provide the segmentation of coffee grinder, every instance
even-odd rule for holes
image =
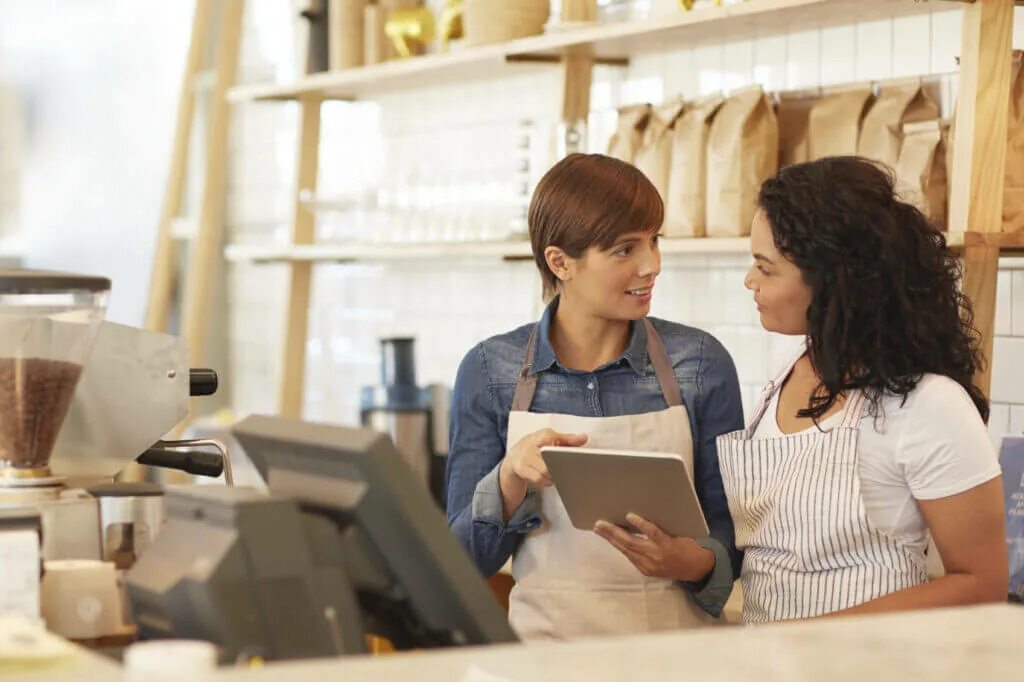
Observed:
[[[65,479],[54,475],[48,464],[104,316],[111,282],[106,278],[27,271],[0,272],[0,507],[57,499]]]

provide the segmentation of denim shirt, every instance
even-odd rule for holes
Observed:
[[[533,489],[506,523],[497,475],[505,453],[509,414],[528,339],[535,325],[531,324],[486,340],[472,348],[459,366],[453,393],[447,471],[447,515],[449,525],[485,576],[498,572],[529,532],[540,526],[539,501]],[[696,604],[717,618],[739,573],[742,556],[735,547],[734,530],[720,474],[715,438],[719,435],[743,428],[742,404],[734,362],[722,345],[708,333],[684,325],[650,318],[662,340],[680,386],[693,437],[695,487],[710,529],[710,538],[697,542],[715,553],[716,567],[702,585],[683,584],[692,591]],[[555,299],[540,319],[534,360],[528,372],[539,375],[531,412],[594,417],[629,415],[664,410],[667,406],[647,352],[647,333],[643,323],[632,322],[630,342],[621,357],[589,373],[561,366],[548,337],[557,303]]]

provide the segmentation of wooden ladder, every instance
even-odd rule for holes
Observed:
[[[226,178],[230,111],[225,93],[235,84],[243,13],[243,0],[196,0],[189,50],[181,86],[170,169],[160,223],[145,323],[148,329],[164,332],[175,331],[186,339],[191,367],[202,366],[206,360],[208,330],[214,277],[220,263],[224,229]],[[192,150],[191,140],[195,123],[198,117],[205,117],[205,138],[198,146],[202,151],[202,180],[196,217],[189,217],[185,204]],[[173,330],[171,318],[176,309],[181,311],[180,324]],[[183,277],[179,272],[179,257],[183,249],[186,255]],[[178,300],[183,288],[183,300]]]

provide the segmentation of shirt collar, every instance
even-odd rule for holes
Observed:
[[[550,341],[550,334],[551,324],[557,309],[560,298],[556,296],[547,306],[537,326],[537,336],[534,357],[528,373],[532,375],[549,370],[557,366],[561,367]],[[603,369],[621,363],[627,364],[638,374],[642,376],[645,372],[648,362],[648,356],[647,347],[648,343],[646,327],[641,321],[632,321],[630,342],[620,357],[598,369]]]

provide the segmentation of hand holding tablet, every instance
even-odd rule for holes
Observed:
[[[652,523],[669,535],[698,539],[708,537],[708,528],[687,467],[679,454],[553,446],[541,447],[541,455],[574,527],[589,532],[602,520],[627,528],[634,527],[626,518],[630,512]]]

